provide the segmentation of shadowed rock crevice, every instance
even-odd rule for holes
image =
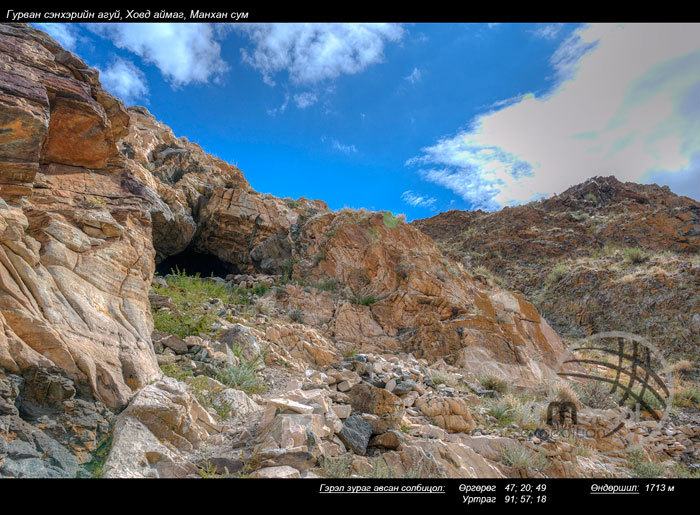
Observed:
[[[183,252],[169,257],[164,260],[156,266],[156,272],[160,275],[166,275],[171,273],[176,269],[182,272],[184,271],[189,275],[194,275],[198,274],[202,277],[225,277],[230,274],[239,274],[240,272],[236,265],[221,260],[213,255],[199,252],[190,245]]]

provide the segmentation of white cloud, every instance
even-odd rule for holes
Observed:
[[[294,94],[294,100],[296,104],[299,109],[304,109],[314,104],[318,99],[317,94],[310,92],[303,92],[305,93]]]
[[[415,193],[411,190],[407,190],[401,195],[401,199],[408,204],[414,207],[419,207],[428,208],[433,207],[437,200],[436,198],[432,197],[428,197]]]
[[[299,84],[308,84],[335,78],[342,74],[354,74],[363,70],[368,66],[382,61],[384,48],[387,41],[398,41],[403,37],[404,31],[398,24],[374,24],[352,23],[347,24],[315,23],[298,24],[294,23],[280,24],[240,24],[233,28],[247,34],[255,46],[252,50],[242,49],[243,60],[262,73],[266,83],[274,85],[274,76],[280,72],[286,71],[292,82]]]
[[[552,40],[556,39],[559,34],[565,25],[558,23],[553,24],[541,25],[533,32],[536,37],[543,39]]]
[[[325,143],[329,141],[331,148],[344,154],[349,155],[353,153],[357,153],[357,149],[355,145],[347,145],[340,142],[334,138],[327,138],[326,136],[322,136],[321,141]]]
[[[95,33],[112,41],[115,46],[132,52],[158,67],[165,78],[175,86],[180,86],[192,83],[206,83],[211,79],[215,80],[228,70],[228,66],[220,56],[220,45],[214,38],[224,36],[226,31],[216,30],[207,24],[161,23],[137,24],[87,24],[87,28]]]
[[[78,37],[78,32],[76,26],[70,24],[60,23],[34,23],[33,26],[47,33],[57,41],[65,48],[71,51],[75,50]]]
[[[100,70],[100,80],[104,88],[118,97],[128,105],[136,103],[137,101],[146,99],[148,92],[147,80],[143,72],[129,61],[117,58],[110,66],[103,70]]]
[[[417,68],[414,67],[413,71],[408,76],[404,77],[404,79],[413,84],[414,84],[421,80],[422,74],[421,70]]]
[[[563,42],[550,59],[558,79],[550,91],[539,97],[529,94],[473,119],[467,128],[452,136],[443,137],[434,145],[422,149],[422,154],[407,161],[407,165],[417,165],[425,179],[451,189],[477,208],[493,209],[560,192],[595,175],[616,175],[620,180],[641,182],[659,179],[672,186],[679,184],[681,172],[685,183],[700,183],[700,25],[662,24],[621,26],[604,24],[581,27]]]
[[[280,114],[284,113],[288,106],[290,98],[290,97],[289,93],[285,94],[285,99],[282,105],[278,108],[267,109],[267,113],[271,116],[275,117],[278,113]]]

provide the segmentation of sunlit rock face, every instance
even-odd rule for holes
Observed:
[[[700,302],[700,264],[697,258],[700,247],[700,201],[674,194],[667,186],[622,182],[612,176],[592,178],[548,199],[489,213],[481,211],[451,211],[411,223],[437,242],[442,251],[472,270],[486,269],[490,273],[501,278],[508,288],[523,292],[546,318],[559,335],[572,340],[599,332],[618,330],[642,334],[670,353],[683,358],[696,354],[700,331],[700,317],[697,313]]]
[[[563,343],[531,304],[521,296],[474,279],[459,265],[443,256],[432,240],[416,229],[385,213],[343,211],[316,215],[304,225],[296,242],[294,276],[312,285],[334,280],[339,285],[342,295],[313,297],[300,289],[286,287],[288,305],[304,312],[304,319],[328,328],[334,339],[368,351],[405,351],[433,362],[441,359],[478,374],[493,373],[529,386],[550,377],[564,348]]]
[[[21,373],[34,367],[59,366],[83,390],[91,393],[111,407],[123,406],[137,389],[160,376],[150,341],[152,325],[147,295],[154,268],[154,251],[151,239],[150,201],[130,188],[133,172],[120,154],[115,141],[126,135],[130,116],[120,101],[101,89],[96,71],[62,48],[47,35],[28,26],[0,25],[0,172],[0,365],[9,373]]]

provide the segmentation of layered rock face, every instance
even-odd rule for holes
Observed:
[[[561,341],[531,304],[521,296],[475,280],[459,265],[443,256],[435,244],[420,232],[387,213],[372,213],[346,210],[336,213],[319,214],[306,222],[295,241],[294,276],[302,283],[323,287],[330,283],[338,286],[337,292],[320,297],[301,288],[287,287],[280,300],[291,308],[301,310],[305,321],[322,328],[341,346],[370,351],[403,351],[433,362],[440,360],[480,373],[491,373],[531,384],[553,377],[553,369],[564,349]]]
[[[437,241],[442,251],[460,261],[469,269],[498,280],[507,287],[524,293],[560,334],[575,338],[602,331],[623,330],[647,335],[670,351],[681,356],[696,353],[700,332],[700,318],[697,313],[700,302],[700,202],[674,194],[666,187],[621,182],[613,177],[597,177],[548,199],[491,213],[451,211],[412,223]]]
[[[201,148],[174,134],[141,107],[127,109],[100,87],[96,73],[41,32],[26,26],[5,26],[1,32],[5,79],[3,83],[2,184],[2,309],[6,341],[0,353],[4,369],[18,374],[31,365],[57,365],[111,407],[122,406],[139,387],[159,376],[150,344],[151,323],[146,294],[155,263],[189,248],[216,256],[236,271],[283,272],[290,263],[301,260],[301,273],[314,280],[333,279],[354,295],[376,296],[374,305],[354,304],[347,299],[305,299],[303,293],[291,291],[289,303],[298,305],[320,326],[327,325],[332,338],[349,344],[409,350],[420,356],[477,366],[483,361],[493,363],[493,372],[521,375],[524,382],[541,380],[562,349],[562,344],[528,302],[506,292],[489,292],[444,258],[427,237],[380,214],[356,220],[350,215],[328,213],[326,203],[301,199],[292,202],[252,191],[240,170],[204,153]],[[322,253],[328,258],[312,263]]]
[[[466,390],[491,395],[460,381],[490,375],[499,376],[518,388],[535,387],[556,377],[556,367],[565,345],[526,298],[479,277],[444,255],[431,238],[391,214],[348,210],[331,212],[322,200],[282,199],[254,191],[239,169],[210,155],[156,120],[144,107],[126,107],[100,87],[96,71],[41,32],[24,25],[2,25],[0,31],[0,340],[0,475],[69,477],[86,473],[82,465],[113,425],[113,447],[103,471],[106,476],[155,477],[197,475],[200,442],[219,443],[230,455],[232,438],[252,452],[252,461],[263,476],[297,474],[350,450],[359,457],[352,468],[363,470],[367,449],[380,449],[391,468],[406,473],[419,461],[430,474],[501,477],[504,473],[462,439],[483,422]],[[157,278],[161,288],[148,299],[156,264],[182,264],[183,256],[209,257],[231,275],[208,280],[222,290],[178,284],[178,277]],[[246,373],[293,376],[285,389],[253,398],[230,386],[237,366]],[[251,417],[265,406],[263,417],[239,434],[230,426],[223,433],[215,417]],[[154,330],[153,316],[164,313],[176,322],[167,333]],[[196,306],[178,296],[187,286],[203,293]],[[431,377],[447,370],[460,380],[452,386],[434,382]],[[188,385],[174,379],[163,379],[160,365],[171,372],[181,366]],[[206,409],[192,395],[204,392],[212,402]],[[182,335],[184,325],[197,318],[191,333]],[[124,410],[116,418],[107,408]]]
[[[112,407],[123,406],[137,389],[160,375],[149,339],[152,328],[147,294],[154,267],[148,202],[130,192],[128,186],[130,172],[120,157],[115,141],[126,135],[129,117],[122,103],[100,88],[96,71],[41,32],[27,26],[2,26],[0,30],[1,94],[0,177],[0,309],[3,329],[0,344],[0,365],[8,372],[20,374],[33,367],[58,366],[80,387]]]

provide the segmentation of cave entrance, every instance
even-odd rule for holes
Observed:
[[[172,273],[176,268],[190,276],[198,274],[202,277],[210,277],[212,276],[224,278],[230,274],[240,274],[239,268],[234,265],[223,261],[214,255],[197,252],[194,248],[189,247],[180,253],[167,258],[160,263],[156,265],[156,272],[162,276]]]

